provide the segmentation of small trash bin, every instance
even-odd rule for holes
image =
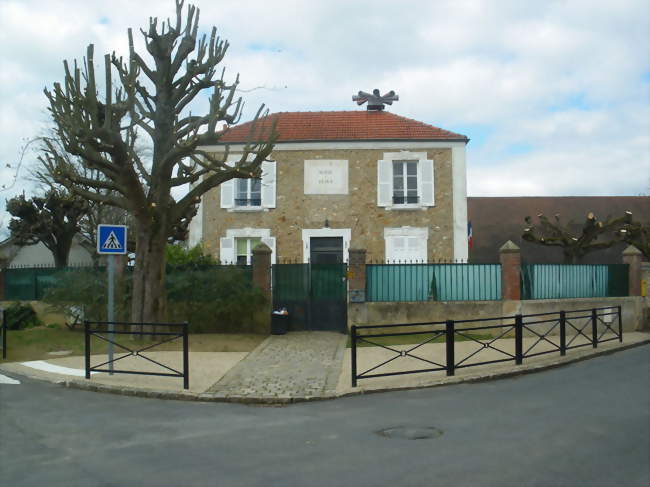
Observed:
[[[289,316],[285,309],[281,311],[274,311],[271,316],[271,334],[278,335],[286,334],[288,330]]]

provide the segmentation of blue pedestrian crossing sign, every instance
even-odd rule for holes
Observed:
[[[99,224],[97,228],[97,250],[99,254],[127,254],[127,227],[124,225],[117,225]]]

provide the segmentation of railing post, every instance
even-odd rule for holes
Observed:
[[[559,321],[560,329],[560,350],[561,356],[566,356],[566,311],[560,311],[560,317]]]
[[[592,327],[592,344],[593,348],[597,348],[598,343],[597,326],[597,311],[596,309],[592,309],[591,317]]]
[[[619,304],[619,306],[617,306],[618,320],[618,324],[619,340],[622,344],[623,339],[622,318],[622,308]]]
[[[356,387],[357,385],[357,329],[356,325],[352,325],[350,333],[351,333],[351,363],[352,371],[351,369],[352,377],[352,387]]]
[[[455,372],[455,355],[454,357],[455,330],[454,332],[455,325],[453,320],[447,320],[446,323],[446,370],[447,376],[453,376]]]
[[[189,389],[189,350],[188,333],[189,323],[184,321],[183,332],[183,386],[185,390]]]
[[[521,365],[523,360],[523,317],[520,313],[515,316],[515,359],[516,365]]]
[[[90,337],[89,322],[86,320],[84,320],[84,324],[85,346],[85,378],[90,380]]]

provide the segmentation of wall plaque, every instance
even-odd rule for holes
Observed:
[[[304,165],[304,194],[322,195],[337,194],[348,194],[348,160],[305,160]]]

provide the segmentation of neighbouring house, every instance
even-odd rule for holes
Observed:
[[[601,221],[621,216],[627,211],[631,211],[634,219],[650,226],[650,196],[606,196],[589,197],[583,196],[545,197],[467,197],[468,216],[472,229],[472,244],[469,251],[470,262],[499,262],[498,250],[504,242],[510,240],[520,247],[522,260],[531,263],[563,263],[562,248],[545,246],[528,242],[521,239],[525,225],[524,218],[529,215],[537,223],[537,215],[542,213],[550,218],[559,213],[561,222],[569,223],[578,235],[585,222],[587,214],[591,212]],[[609,248],[596,251],[586,255],[582,262],[586,264],[621,264],[622,253],[628,244],[619,243]],[[611,239],[614,235],[604,235],[602,242]]]
[[[262,140],[275,120],[279,137],[269,161],[262,163],[262,179],[234,179],[206,193],[190,229],[190,245],[201,241],[205,250],[226,263],[248,264],[251,260],[252,248],[264,241],[272,250],[272,262],[288,261],[320,263],[348,262],[348,249],[365,248],[369,258],[385,261],[408,261],[431,262],[440,260],[467,259],[466,156],[468,137],[385,111],[373,104],[368,111],[285,112],[272,114],[258,121],[256,130]],[[244,142],[250,137],[251,121],[231,128],[215,145],[201,148],[209,152],[221,153],[229,146],[229,160],[239,160]]]
[[[10,268],[11,267],[54,267],[54,259],[50,250],[41,242],[33,245],[19,246],[10,237],[0,243],[0,267]],[[80,237],[75,237],[72,246],[70,250],[68,262],[70,266],[81,266],[92,265],[93,261],[92,257],[92,253],[88,244],[83,244]]]

